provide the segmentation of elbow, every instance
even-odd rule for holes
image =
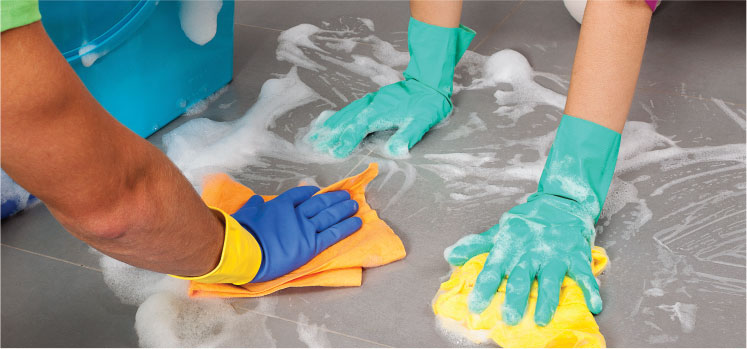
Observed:
[[[83,213],[73,214],[65,214],[53,213],[60,223],[72,234],[82,240],[94,246],[99,243],[111,242],[121,240],[126,236],[136,229],[136,224],[132,218],[122,213],[121,209],[100,208],[89,210]]]
[[[142,231],[147,227],[143,224],[147,221],[152,210],[146,203],[132,197],[138,195],[125,195],[115,199],[107,198],[86,200],[78,209],[65,215],[57,215],[59,220],[73,235],[90,244],[123,241],[127,237]]]
[[[103,215],[101,216],[81,218],[78,223],[79,228],[78,231],[84,241],[113,241],[120,240],[130,232],[133,230],[133,225],[127,218],[107,215]]]

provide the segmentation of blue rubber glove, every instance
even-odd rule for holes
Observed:
[[[561,285],[566,274],[581,287],[589,310],[596,314],[603,309],[597,283],[591,269],[591,248],[594,243],[595,227],[612,180],[620,142],[620,134],[597,124],[570,116],[564,115],[559,127],[536,192],[529,197],[526,203],[516,206],[503,215],[498,224],[481,234],[465,236],[445,251],[445,257],[450,264],[460,266],[476,255],[489,252],[486,264],[476,280],[474,288],[468,299],[470,312],[480,313],[487,308],[505,276],[508,276],[505,300],[502,311],[503,322],[515,326],[523,317],[532,285],[536,276],[539,286],[534,322],[543,327],[551,321],[558,304]]]
[[[410,54],[410,61],[404,73],[405,80],[386,86],[355,101],[325,120],[313,125],[307,139],[318,151],[329,153],[339,159],[348,156],[369,133],[386,130],[397,129],[396,133],[390,138],[385,147],[386,152],[393,156],[401,157],[407,154],[410,148],[420,140],[428,130],[448,116],[452,109],[452,98],[454,69],[475,35],[474,31],[464,26],[457,28],[446,28],[428,24],[411,18],[408,29],[408,46]]]
[[[361,218],[352,217],[358,210],[358,205],[346,191],[336,191],[313,196],[319,189],[319,187],[306,186],[290,189],[266,203],[260,195],[253,196],[245,205],[231,216],[253,235],[258,242],[262,251],[262,261],[258,272],[251,282],[262,282],[271,280],[286,274],[300,267],[324,250],[358,230],[362,224]]]

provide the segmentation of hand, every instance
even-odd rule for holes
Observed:
[[[429,129],[448,116],[452,109],[451,97],[453,90],[454,69],[475,35],[474,31],[466,27],[450,28],[436,26],[411,18],[408,28],[408,47],[410,59],[407,69],[403,73],[405,80],[386,86],[355,101],[329,118],[314,125],[307,139],[318,151],[329,153],[338,158],[347,157],[369,133],[397,128],[397,132],[390,138],[385,147],[385,151],[391,156],[400,157],[407,155],[409,149],[417,143]]]
[[[558,304],[561,285],[566,274],[581,287],[588,307],[593,314],[602,311],[602,303],[597,283],[591,269],[591,247],[594,234],[594,217],[574,200],[542,193],[531,195],[527,203],[515,207],[503,215],[499,223],[484,233],[465,236],[445,251],[445,257],[450,264],[460,266],[476,255],[489,252],[485,266],[479,275],[467,302],[471,312],[480,313],[487,308],[504,277],[508,276],[505,301],[502,311],[504,323],[515,326],[523,317],[532,284],[536,276],[539,283],[538,296],[534,320],[540,327],[550,323]]]
[[[348,156],[369,133],[397,128],[397,132],[388,140],[385,150],[389,155],[399,157],[406,155],[411,147],[415,145],[429,129],[444,119],[452,109],[451,100],[444,95],[414,79],[409,79],[382,87],[379,91],[371,93],[352,103],[322,122],[314,125],[308,137],[311,144],[319,151],[341,158]]]
[[[262,261],[258,272],[251,282],[262,282],[274,279],[295,270],[329,247],[358,230],[362,224],[361,218],[352,217],[358,210],[358,203],[350,198],[349,192],[341,191],[330,192],[313,196],[319,189],[318,187],[305,186],[291,189],[266,203],[260,195],[254,196],[232,216],[257,239],[262,251]]]
[[[559,126],[535,194],[529,197],[526,203],[515,207],[504,214],[498,224],[482,234],[465,236],[454,245],[445,250],[445,258],[453,265],[461,265],[478,254],[490,253],[468,300],[470,311],[480,313],[488,306],[504,277],[508,276],[505,301],[502,313],[504,322],[515,326],[523,316],[534,277],[540,282],[534,321],[542,327],[550,322],[558,304],[560,288],[566,274],[581,287],[589,310],[596,314],[602,310],[602,302],[590,264],[596,225],[612,180],[620,143],[621,135],[615,131],[586,120],[564,115]]]

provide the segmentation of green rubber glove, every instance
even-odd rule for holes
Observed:
[[[536,192],[529,197],[526,203],[516,206],[502,216],[499,223],[485,232],[466,236],[445,250],[445,258],[452,265],[461,265],[476,255],[489,252],[485,266],[476,281],[467,303],[471,312],[480,313],[487,308],[504,277],[508,276],[505,300],[502,311],[504,323],[516,325],[523,317],[532,283],[536,276],[539,286],[537,304],[534,321],[541,326],[547,325],[553,316],[559,301],[560,287],[566,274],[582,288],[588,308],[595,314],[602,310],[602,302],[590,264],[596,224],[613,177],[621,137],[619,133],[588,121],[564,115],[559,127]]]
[[[453,90],[452,82],[455,68],[476,33],[463,25],[458,28],[448,28],[431,25],[411,18],[408,30],[408,44],[410,55],[410,61],[404,73],[405,80],[386,86],[355,101],[327,119],[312,126],[308,139],[317,151],[325,152],[339,158],[348,156],[369,133],[397,128],[397,132],[388,141],[385,148],[390,155],[398,157],[406,155],[411,147],[420,140],[429,129],[448,116],[452,109],[451,97]]]

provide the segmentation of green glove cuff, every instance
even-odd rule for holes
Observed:
[[[411,17],[408,29],[408,47],[410,54],[410,61],[403,75],[407,80],[414,79],[432,88],[450,100],[453,90],[453,83],[454,69],[466,50],[475,35],[475,31],[463,25],[457,28],[449,28],[432,25],[417,20]]]
[[[595,224],[599,217],[613,177],[620,145],[621,135],[612,130],[592,122],[567,115],[563,115],[541,177],[538,188],[538,193],[532,195],[547,194],[572,200],[581,205],[585,218],[591,218]]]

